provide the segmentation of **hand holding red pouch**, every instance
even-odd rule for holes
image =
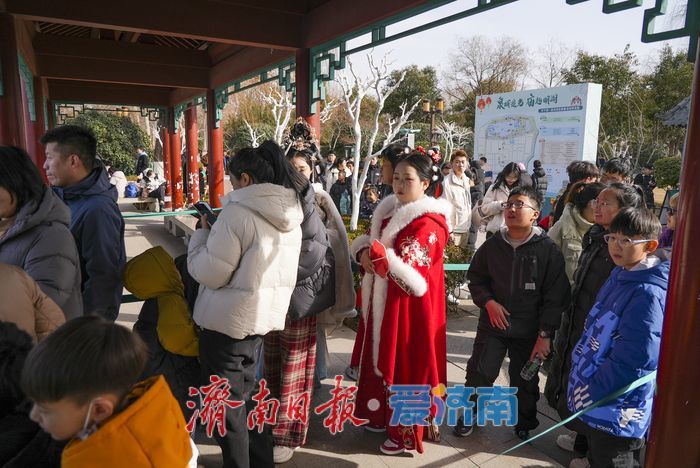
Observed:
[[[382,243],[375,239],[372,244],[369,251],[370,258],[374,266],[375,274],[376,274],[383,278],[387,278],[389,264],[388,263],[386,248]]]

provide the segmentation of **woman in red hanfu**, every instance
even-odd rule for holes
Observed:
[[[430,158],[416,151],[398,162],[393,177],[394,194],[383,200],[374,212],[369,235],[361,236],[352,243],[351,251],[366,271],[362,281],[362,308],[366,331],[363,336],[355,412],[356,417],[369,420],[366,429],[376,432],[388,431],[388,438],[380,448],[383,453],[393,455],[409,450],[423,451],[422,441],[428,427],[419,425],[390,425],[392,411],[388,404],[390,386],[398,384],[411,385],[429,385],[432,390],[446,384],[446,325],[443,253],[449,234],[447,222],[452,208],[448,201],[427,196],[439,182],[439,171]]]

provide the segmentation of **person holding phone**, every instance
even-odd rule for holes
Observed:
[[[264,337],[268,332],[284,329],[291,296],[295,288],[302,237],[301,224],[304,218],[300,197],[309,183],[289,164],[279,146],[272,141],[266,141],[256,148],[243,148],[230,159],[228,168],[234,190],[224,197],[218,221],[212,225],[208,213],[202,216],[202,227],[193,234],[188,247],[188,270],[201,287],[194,309],[194,320],[200,329],[199,348],[202,385],[209,385],[211,376],[225,377],[230,385],[230,400],[249,402],[255,390],[255,373]],[[221,448],[225,466],[272,466],[272,444],[268,433],[254,430],[249,433],[246,422],[246,406],[227,409],[225,419],[225,435],[214,434]]]

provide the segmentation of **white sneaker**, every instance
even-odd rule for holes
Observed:
[[[273,459],[275,464],[280,464],[288,462],[292,458],[295,451],[299,447],[293,447],[295,448],[285,446],[273,446]]]
[[[559,435],[556,440],[557,446],[564,450],[568,452],[574,452],[574,448],[576,433],[571,433],[569,434]]]
[[[590,463],[589,463],[587,458],[583,457],[585,458],[576,458],[572,459],[569,465],[569,468],[590,468]]]

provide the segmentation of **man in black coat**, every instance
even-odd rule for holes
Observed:
[[[136,175],[139,176],[149,167],[149,159],[147,154],[142,146],[138,146],[137,149]]]
[[[560,324],[561,316],[570,302],[570,287],[565,272],[565,262],[560,250],[541,228],[532,225],[539,217],[540,203],[533,187],[517,187],[512,190],[505,205],[504,214],[506,226],[485,241],[475,254],[468,271],[469,287],[474,303],[480,308],[480,317],[472,354],[467,364],[465,387],[491,387],[498,376],[505,354],[510,357],[509,372],[510,386],[517,387],[518,417],[515,432],[519,438],[526,439],[530,431],[538,426],[536,402],[539,398],[538,375],[527,381],[520,376],[521,369],[530,361],[537,358],[543,360],[551,353],[551,337]],[[454,430],[456,435],[464,437],[471,433],[476,422],[460,418]]]
[[[656,188],[656,181],[653,174],[654,170],[654,165],[649,163],[644,165],[642,172],[635,177],[634,184],[638,186],[643,190],[645,197],[645,203],[647,208],[653,211],[655,207],[654,196],[653,190]]]

